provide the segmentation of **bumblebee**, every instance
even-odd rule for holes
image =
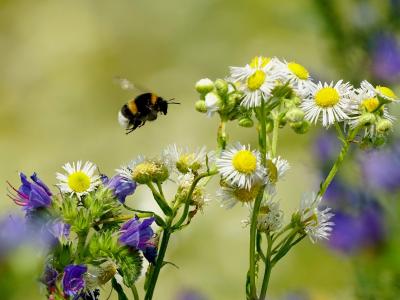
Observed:
[[[153,93],[143,93],[128,101],[128,103],[124,104],[119,112],[118,116],[118,120],[121,126],[126,129],[126,135],[132,132],[136,129],[143,126],[147,121],[153,121],[157,119],[159,113],[166,115],[168,111],[168,104],[181,104],[172,100],[166,100],[159,96]],[[129,89],[132,89],[133,85],[127,86],[127,82],[126,80],[120,84],[124,87],[129,87]]]

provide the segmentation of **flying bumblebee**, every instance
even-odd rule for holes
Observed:
[[[158,113],[165,115],[167,114],[169,104],[181,104],[172,100],[166,100],[159,96],[153,93],[147,92],[149,93],[143,93],[128,101],[128,103],[124,104],[119,112],[118,116],[118,120],[121,126],[126,129],[126,134],[133,132],[137,128],[141,127],[148,121],[153,121],[157,119]],[[117,79],[123,89],[127,89],[131,90],[136,87],[126,79]]]

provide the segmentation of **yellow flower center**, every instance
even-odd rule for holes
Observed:
[[[263,71],[259,70],[256,70],[247,80],[247,85],[249,90],[254,91],[260,88],[265,81],[266,75]]]
[[[233,191],[234,194],[237,199],[238,200],[243,203],[248,203],[252,201],[256,198],[257,195],[259,190],[259,186],[257,185],[255,185],[249,190],[245,188],[238,188]]]
[[[376,98],[368,98],[362,102],[363,107],[369,112],[372,112],[376,110],[379,106],[379,100]]]
[[[68,185],[74,192],[81,193],[86,191],[89,189],[91,181],[89,176],[85,173],[81,171],[77,171],[79,172],[72,173],[68,178]]]
[[[309,75],[309,73],[307,69],[303,66],[299,64],[294,62],[290,62],[289,64],[288,62],[288,67],[291,72],[298,77],[298,78],[303,80],[308,79]]]
[[[262,68],[266,66],[271,60],[271,58],[267,57],[266,57],[259,56],[255,57],[251,60],[250,65],[251,68],[256,68],[260,67]]]
[[[331,87],[327,87],[320,89],[315,95],[315,102],[318,106],[323,108],[332,107],[336,105],[339,102],[340,98],[339,94],[336,89],[335,89]]]
[[[237,171],[241,173],[250,174],[254,172],[256,170],[257,162],[256,156],[250,151],[248,150],[239,150],[234,156],[232,162],[233,166]]]
[[[383,86],[377,86],[376,89],[378,92],[379,93],[388,98],[393,100],[397,98],[396,94],[390,88]]]

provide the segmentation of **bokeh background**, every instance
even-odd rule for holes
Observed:
[[[307,66],[315,78],[328,81],[342,78],[354,82],[364,78],[389,84],[396,89],[400,76],[400,53],[398,49],[399,1],[300,0],[292,1],[257,0],[247,1],[212,0],[193,1],[71,0],[45,1],[1,0],[0,5],[0,151],[1,214],[15,213],[17,209],[6,196],[6,180],[18,185],[18,171],[30,173],[36,171],[46,183],[55,184],[55,174],[66,161],[90,160],[96,163],[102,172],[112,174],[114,169],[140,154],[156,155],[168,144],[215,147],[217,118],[210,119],[194,110],[195,97],[194,82],[203,77],[224,78],[230,65],[243,65],[256,55],[276,56],[296,61]],[[247,217],[247,209],[239,207],[226,211],[214,200],[190,227],[174,236],[166,258],[181,268],[164,267],[156,293],[155,299],[181,299],[186,292],[194,291],[207,300],[243,299],[245,274],[247,270],[247,229],[243,229],[240,221]],[[354,261],[347,256],[330,250],[324,245],[312,245],[307,239],[291,253],[274,270],[270,286],[271,299],[354,299]],[[278,152],[292,163],[292,169],[278,190],[284,211],[290,212],[296,209],[302,193],[318,188],[319,173],[313,150],[314,139],[320,133],[314,128],[309,135],[299,136],[285,129]],[[182,105],[170,107],[169,114],[127,136],[116,120],[118,109],[136,93],[121,90],[113,81],[113,76],[122,76],[167,98],[176,98]],[[1,299],[44,299],[34,275],[41,267],[35,250],[24,247],[12,255],[6,268],[0,264],[0,291]],[[229,125],[228,131],[232,140],[255,143],[248,130]],[[129,201],[143,207],[152,207],[151,197],[141,189]],[[104,287],[103,298],[108,295],[109,287]],[[214,186],[210,184],[209,193],[214,196]]]

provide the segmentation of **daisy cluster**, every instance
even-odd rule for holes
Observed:
[[[250,127],[254,124],[254,112],[264,102],[267,107],[280,107],[280,113],[279,126],[284,126],[287,122],[296,133],[306,133],[310,125],[320,123],[327,128],[337,123],[341,124],[346,128],[353,128],[357,127],[365,130],[365,136],[372,138],[384,136],[393,128],[392,123],[396,119],[389,114],[387,105],[398,102],[399,98],[390,88],[383,86],[374,86],[367,81],[363,81],[358,88],[342,80],[328,83],[314,81],[306,67],[298,63],[273,58],[258,56],[243,67],[230,67],[230,73],[224,80],[218,79],[214,82],[207,78],[199,80],[195,86],[200,95],[200,100],[196,102],[196,109],[210,116],[218,112],[223,120],[238,120],[239,126]]]
[[[248,208],[250,216],[241,223],[249,227],[250,240],[249,267],[246,286],[247,299],[265,299],[271,269],[298,243],[307,236],[313,242],[329,239],[333,224],[331,209],[321,204],[325,192],[341,165],[352,143],[370,146],[382,145],[392,128],[395,118],[390,115],[388,106],[399,102],[399,99],[391,88],[383,86],[375,86],[364,80],[358,88],[342,80],[328,83],[314,81],[306,67],[296,62],[261,56],[256,56],[244,67],[230,67],[230,73],[223,79],[212,80],[207,78],[201,79],[194,86],[200,97],[195,104],[196,110],[210,117],[218,115],[220,119],[217,136],[218,149],[215,161],[215,165],[221,178],[217,194],[222,206],[229,209],[239,204]],[[343,148],[337,153],[338,157],[327,176],[316,193],[305,194],[301,201],[298,209],[285,219],[277,198],[277,187],[289,169],[289,163],[276,153],[280,129],[288,125],[296,134],[306,134],[311,126],[319,123],[326,129],[334,127]],[[254,141],[258,141],[258,147],[228,141],[227,122],[236,122],[239,126],[251,128],[255,125],[256,129]],[[258,263],[264,263],[264,276],[259,296],[257,291]]]
[[[147,281],[153,282],[152,293],[160,269],[164,263],[163,258],[164,253],[159,253],[160,236],[167,230],[169,235],[188,225],[197,212],[202,210],[208,200],[205,191],[206,178],[210,172],[208,164],[213,162],[213,155],[202,148],[195,151],[173,145],[167,147],[159,158],[146,158],[141,156],[116,170],[116,174],[111,178],[98,172],[98,168],[94,163],[81,161],[65,164],[57,175],[56,191],[52,191],[35,173],[29,177],[20,172],[21,186],[15,187],[9,182],[9,197],[18,205],[22,207],[26,215],[22,226],[20,237],[32,234],[47,246],[42,248],[46,257],[46,261],[41,281],[46,287],[48,299],[99,299],[100,288],[109,282],[121,298],[127,299],[123,291],[122,284],[131,289],[143,271],[144,260],[148,261]],[[128,205],[127,200],[141,186],[148,187],[164,216],[156,212],[136,209]],[[166,198],[161,185],[168,180],[177,184],[175,196],[170,199]],[[18,245],[10,237],[7,246]],[[156,223],[158,230],[152,230]],[[153,273],[158,267],[157,276]]]

